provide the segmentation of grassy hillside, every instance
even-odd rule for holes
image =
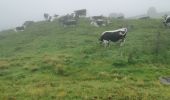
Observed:
[[[16,33],[10,30],[1,32],[0,35],[0,99],[6,100],[10,99],[15,100],[31,99],[35,100],[39,99],[48,100],[85,100],[93,99],[102,100],[113,100],[117,99],[126,100],[170,100],[170,87],[160,83],[158,78],[162,76],[166,76],[170,75],[170,33],[170,29],[164,28],[160,20],[155,19],[145,20],[113,20],[111,24],[107,26],[98,28],[90,25],[88,19],[80,19],[77,26],[63,27],[56,21],[52,22],[38,22],[26,28],[25,32],[18,32]],[[104,48],[99,45],[98,39],[101,33],[106,30],[113,30],[122,26],[127,26],[129,30],[128,32],[126,41],[123,47],[119,47],[119,43],[112,43],[110,48]]]

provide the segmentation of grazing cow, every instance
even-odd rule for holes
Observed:
[[[104,26],[105,26],[110,23],[108,19],[108,18],[102,16],[102,15],[100,16],[95,16],[91,17],[91,24],[97,27]]]
[[[54,17],[53,15],[51,21],[53,21],[57,20],[59,15],[55,14]]]
[[[103,25],[104,23],[103,19],[95,19],[91,18],[91,20],[90,24],[95,26],[98,27]]]
[[[99,19],[97,20],[92,20],[90,24],[91,24],[97,27],[103,26],[107,26],[105,25],[110,23],[109,22],[103,19]]]
[[[73,25],[75,26],[77,23],[77,21],[75,20],[67,20],[63,22],[64,27],[68,26]]]
[[[122,46],[122,43],[125,42],[125,38],[127,33],[127,28],[122,28],[120,29],[119,29],[111,31],[106,31],[102,33],[99,40],[100,40],[100,44],[102,44],[103,43],[105,47],[109,46],[110,41],[115,42],[116,42],[120,40],[120,46]]]
[[[23,25],[23,26],[27,27],[33,24],[35,22],[33,21],[25,21]]]
[[[25,27],[26,26],[19,26],[15,28],[14,31],[16,32],[20,31],[24,31]]]
[[[49,16],[47,21],[51,22],[52,20],[52,16]]]
[[[50,22],[53,21],[53,17],[46,13],[44,13],[44,17],[46,21]]]
[[[165,26],[170,26],[170,15],[165,15],[164,17],[164,21],[163,22]]]
[[[49,14],[45,13],[44,12],[44,17],[47,22],[49,18]]]
[[[75,17],[71,14],[72,15],[68,14],[67,15],[60,17],[59,20],[60,23],[65,26],[76,25],[77,23],[77,19],[76,21]]]
[[[105,18],[101,15],[99,16],[92,16],[92,19],[97,20],[97,19],[101,19]]]
[[[93,21],[93,19],[90,23],[90,24],[95,26],[98,27],[99,27],[99,26],[96,21]]]
[[[96,19],[96,24],[99,26],[106,26],[105,21],[102,19],[98,19],[97,21]]]
[[[59,15],[56,14],[52,17],[57,18],[58,18]]]
[[[97,27],[106,26],[110,24],[111,22],[109,20],[105,20],[99,19],[100,20],[93,21],[92,20],[90,24],[96,26]]]

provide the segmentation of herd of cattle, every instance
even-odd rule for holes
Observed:
[[[80,9],[82,10],[77,10],[70,14],[68,14],[60,16],[56,14],[52,16],[51,17],[48,13],[44,13],[44,16],[43,16],[45,20],[46,21],[51,22],[57,20],[58,20],[60,24],[64,26],[64,27],[72,25],[73,26],[75,26],[77,23],[79,18],[82,17],[86,17],[87,13],[86,9]],[[93,16],[89,18],[90,20],[90,24],[96,26],[96,27],[105,26],[110,23],[109,19],[108,18],[101,15],[99,16]],[[27,21],[21,26],[19,26],[15,28],[16,33],[18,31],[24,31],[25,28],[29,25],[35,22],[31,21]]]
[[[82,17],[86,17],[86,13],[87,13],[86,9],[80,9],[82,10],[77,10],[70,14],[65,15],[61,16],[55,14],[54,16],[50,16],[48,13],[44,13],[44,17],[45,21],[51,22],[55,20],[58,20],[60,24],[64,26],[64,27],[72,25],[76,25],[78,21],[79,18]],[[128,31],[127,28],[121,28],[119,29],[110,31],[106,31],[102,33],[99,39],[100,43],[101,45],[102,43],[105,47],[109,46],[110,41],[115,42],[120,41],[120,47],[125,40],[126,35]],[[96,26],[96,27],[105,26],[111,23],[109,19],[110,18],[105,17],[101,15],[102,16],[94,16],[90,17],[90,24]],[[17,32],[20,31],[24,31],[25,28],[30,25],[34,23],[33,21],[26,21],[23,25],[15,28],[16,33]],[[169,15],[165,15],[163,20],[163,24],[166,26],[170,26],[170,17]],[[138,18],[141,19],[149,19],[149,17],[140,17],[142,18]]]
[[[22,26],[19,26],[14,29],[15,32],[22,31],[24,31],[26,27],[27,27],[34,23],[34,21],[25,21]]]

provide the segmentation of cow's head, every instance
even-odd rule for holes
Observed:
[[[127,32],[127,28],[121,28],[120,31],[120,35],[125,36]]]

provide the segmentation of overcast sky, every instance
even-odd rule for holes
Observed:
[[[158,12],[170,11],[170,0],[0,0],[0,30],[14,27],[22,24],[24,21],[29,20],[37,21],[39,20],[43,20],[43,13],[48,13],[51,15],[57,14],[61,15],[69,13],[71,13],[75,10],[80,9],[87,9],[88,16],[96,15],[100,15],[102,14],[107,16],[110,13],[116,12],[117,13],[124,13],[126,17],[128,17],[142,14],[146,13],[149,7],[154,7],[156,8]]]

